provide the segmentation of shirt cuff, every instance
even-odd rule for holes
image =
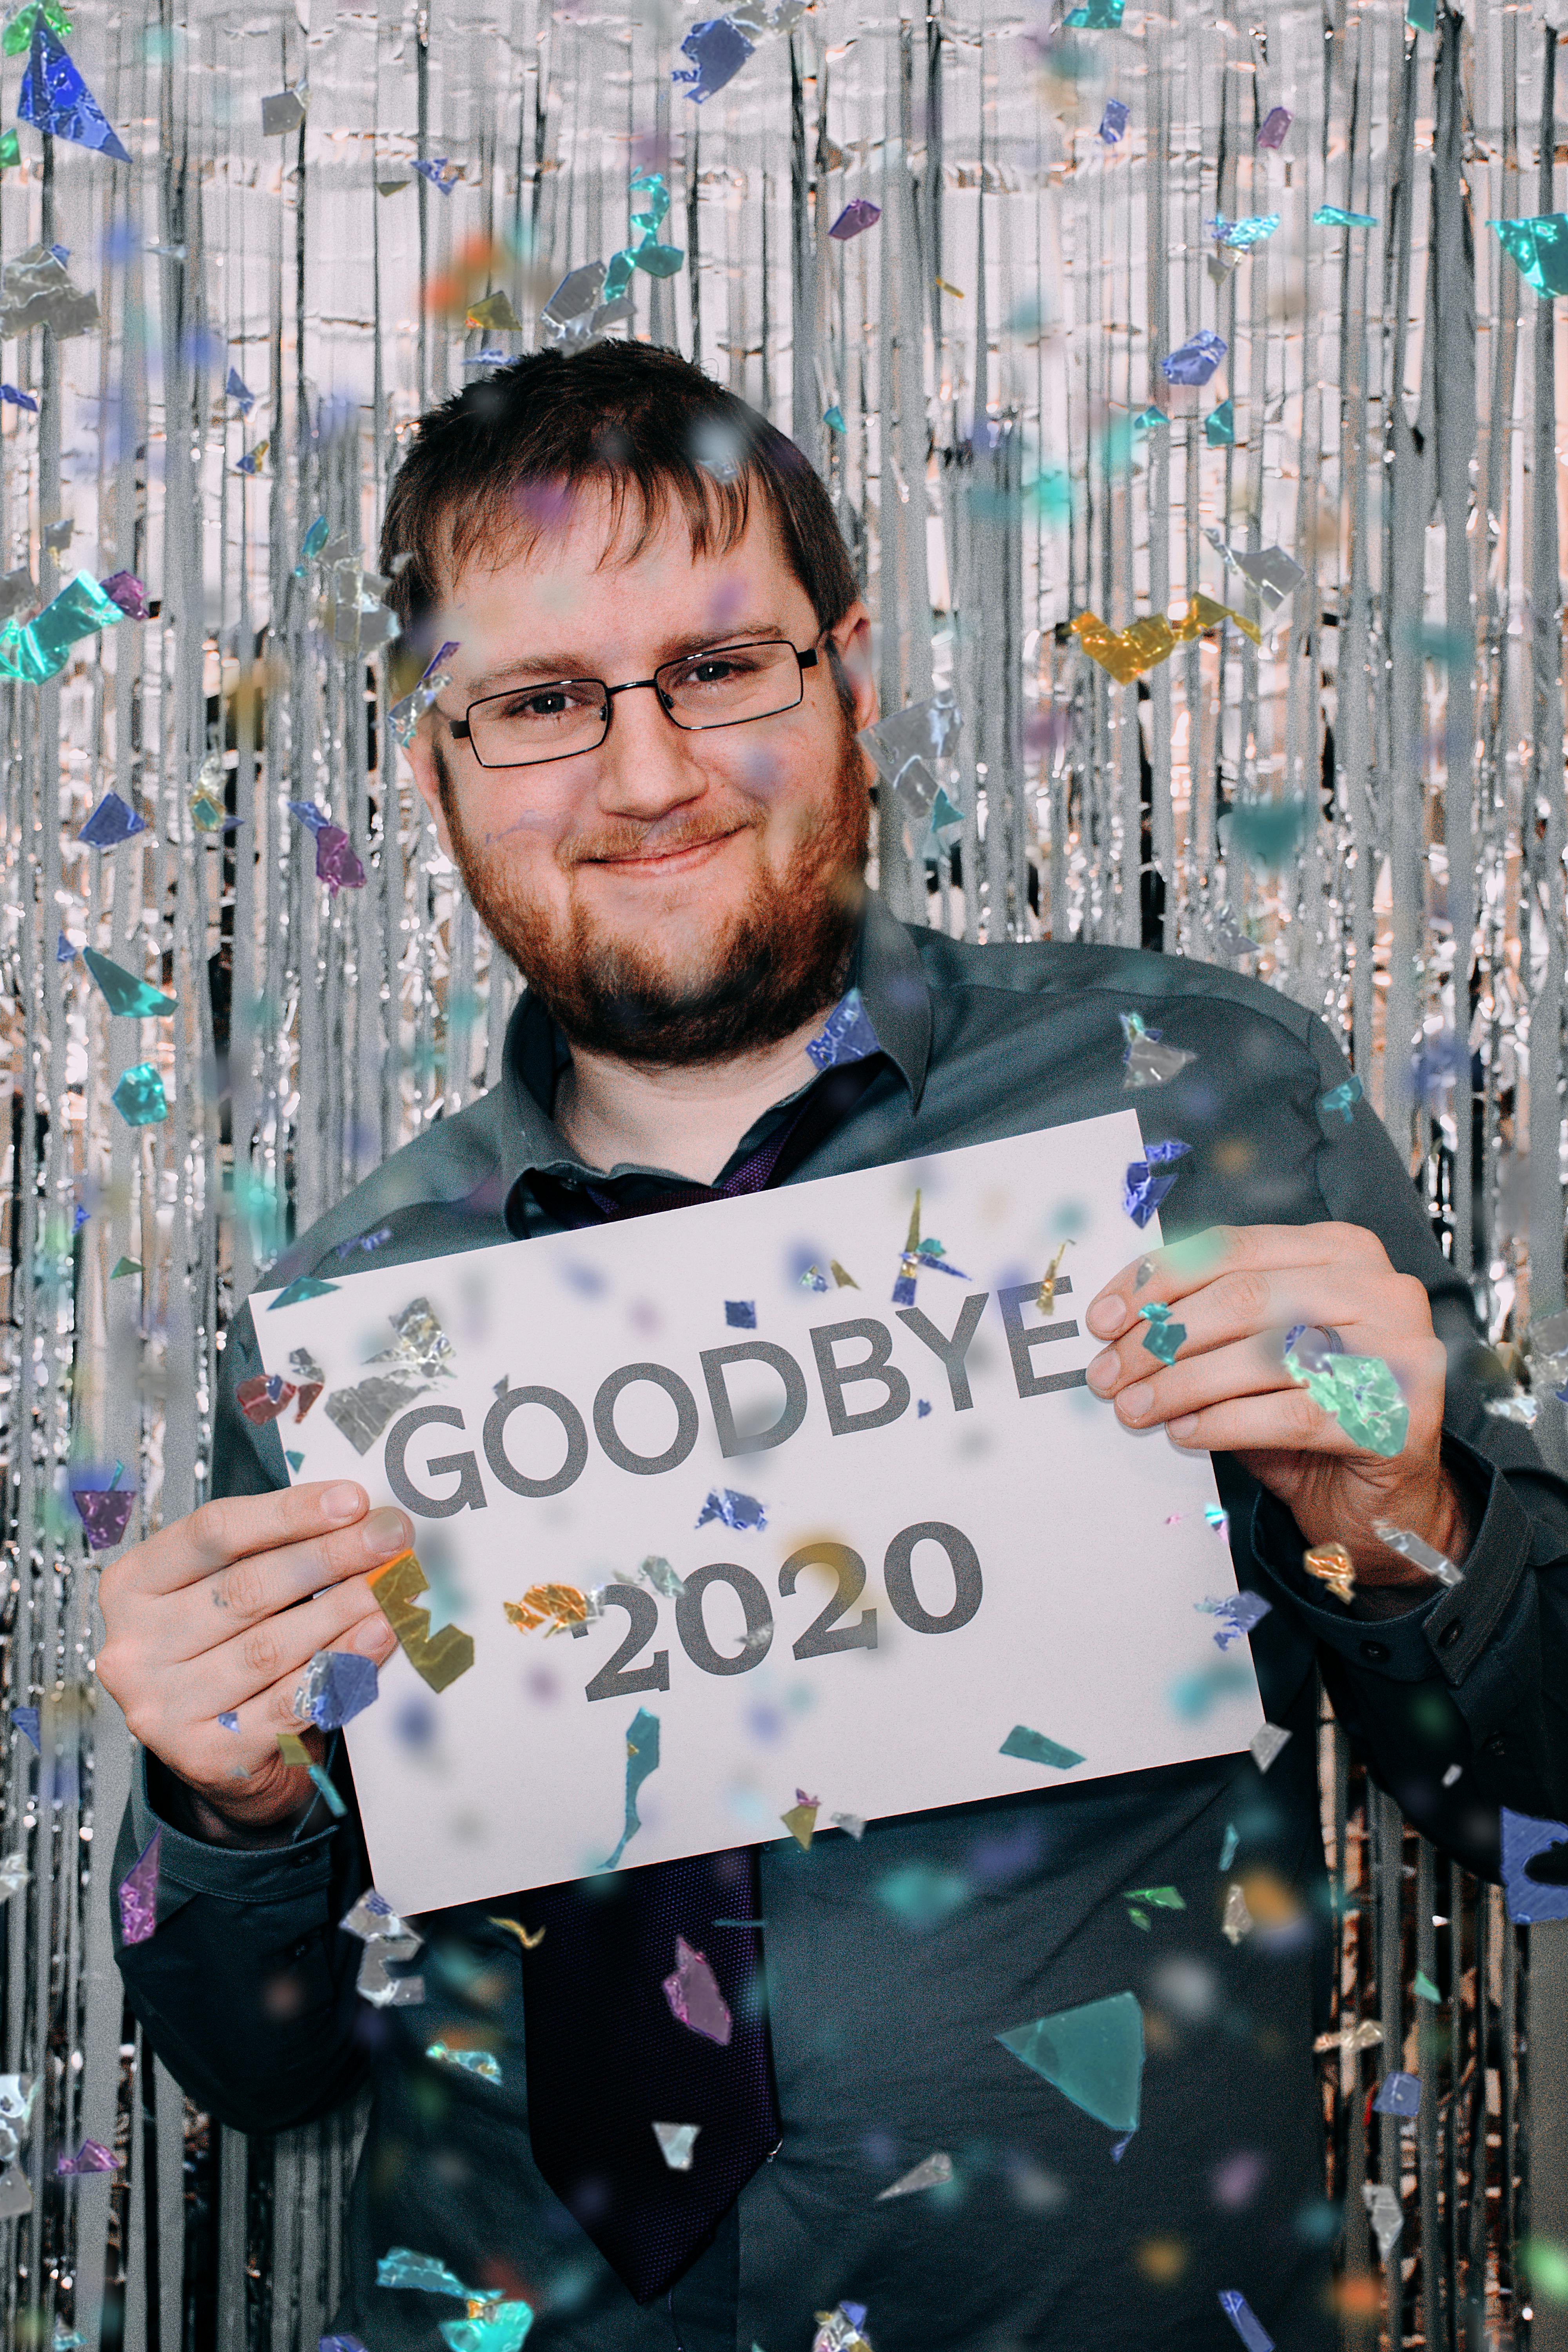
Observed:
[[[1316,1641],[1338,1653],[1350,1666],[1401,1682],[1430,1680],[1435,1666],[1449,1687],[1458,1688],[1485,1653],[1513,1601],[1531,1552],[1531,1522],[1503,1473],[1464,1442],[1445,1431],[1442,1461],[1458,1486],[1473,1534],[1457,1586],[1416,1593],[1412,1605],[1394,1616],[1357,1618],[1331,1601],[1301,1565],[1305,1543],[1287,1507],[1263,1489],[1255,1499],[1251,1530],[1252,1551],[1266,1578],[1282,1591]]]
[[[191,1835],[156,1812],[148,1790],[146,1749],[134,1748],[131,1789],[131,1811],[137,1853],[143,1852],[155,1832],[161,1832],[158,1866],[160,1921],[182,1903],[197,1895],[247,1905],[292,1900],[328,1885],[331,1866],[331,1843],[339,1824],[330,1822],[322,1829],[274,1847],[243,1848],[217,1845]]]

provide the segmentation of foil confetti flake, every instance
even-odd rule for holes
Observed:
[[[729,2045],[733,2023],[713,1972],[704,1955],[678,1936],[676,1943],[676,1967],[663,1980],[662,1989],[672,2016],[690,2030],[721,2046]]]
[[[1226,1653],[1235,1643],[1250,1632],[1271,1612],[1272,1604],[1261,1595],[1251,1591],[1238,1591],[1216,1600],[1206,1599],[1194,1605],[1202,1612],[1215,1615],[1219,1621],[1213,1638],[1217,1648]]]
[[[1163,1031],[1148,1027],[1142,1015],[1135,1012],[1118,1015],[1126,1041],[1122,1059],[1128,1074],[1122,1084],[1129,1089],[1166,1083],[1197,1057],[1191,1051],[1163,1042]]]
[[[1144,1160],[1129,1163],[1123,1177],[1122,1209],[1141,1230],[1145,1227],[1173,1187],[1178,1175],[1172,1163],[1190,1152],[1191,1146],[1173,1140],[1146,1146]]]
[[[1062,1770],[1072,1769],[1086,1760],[1082,1755],[1023,1725],[1013,1727],[1000,1747],[1001,1754]]]
[[[452,1622],[431,1634],[429,1608],[419,1605],[419,1597],[428,1590],[428,1582],[415,1553],[410,1549],[370,1573],[366,1580],[371,1594],[385,1615],[408,1662],[434,1693],[440,1694],[473,1667],[475,1653],[473,1636]],[[332,1400],[329,1397],[325,1410],[330,1411]]]
[[[236,1400],[244,1417],[254,1426],[264,1426],[280,1417],[297,1394],[296,1387],[279,1376],[262,1373],[247,1379],[236,1386]]]
[[[1268,1772],[1293,1735],[1289,1729],[1266,1721],[1253,1736],[1249,1743],[1249,1752],[1260,1773]]]
[[[947,2185],[953,2179],[954,2168],[952,2155],[941,2150],[932,2153],[879,2193],[877,2201],[885,2201]]]
[[[43,132],[100,152],[113,161],[129,163],[131,157],[88,88],[51,24],[49,14],[40,8],[33,26],[29,59],[17,99],[17,117]]]
[[[1549,215],[1489,221],[1489,225],[1498,236],[1500,245],[1536,295],[1550,299],[1568,293],[1568,215],[1557,214]]]
[[[695,2124],[677,2124],[655,2121],[652,2126],[666,2165],[673,2171],[690,2171],[694,2161],[694,2146],[701,2126]]]
[[[1200,330],[1159,362],[1162,372],[1170,383],[1200,388],[1206,383],[1226,354],[1228,345],[1221,339],[1207,330]]]
[[[509,1622],[526,1633],[544,1628],[548,1636],[588,1622],[589,1611],[586,1596],[576,1587],[550,1583],[529,1587],[519,1602],[502,1601],[502,1609]]]
[[[151,1062],[141,1062],[125,1070],[109,1097],[123,1120],[132,1128],[160,1123],[168,1117],[168,1103],[160,1072]]]
[[[1347,1128],[1352,1124],[1352,1105],[1363,1098],[1363,1090],[1360,1079],[1352,1075],[1318,1098],[1319,1112],[1325,1117],[1338,1115]]]
[[[1218,2300],[1222,2310],[1248,2352],[1275,2352],[1274,2341],[1252,2311],[1245,2296],[1238,2289],[1226,2289],[1218,2291]]]
[[[1377,2242],[1381,2259],[1386,2263],[1402,2233],[1404,2219],[1403,2210],[1397,2192],[1385,2183],[1363,2184],[1363,2194]]]
[[[378,1695],[378,1673],[374,1661],[353,1653],[323,1649],[313,1655],[293,1696],[294,1714],[325,1732],[338,1729],[374,1703]]]
[[[39,245],[29,247],[0,268],[0,338],[9,339],[46,325],[60,341],[97,330],[101,322],[97,297],[78,288],[68,275],[62,253],[56,247]]]
[[[160,1851],[162,1828],[155,1829],[149,1843],[116,1890],[123,1944],[133,1945],[148,1941],[155,1932]]]
[[[1334,1542],[1308,1548],[1303,1556],[1303,1564],[1308,1573],[1320,1580],[1335,1598],[1348,1607],[1353,1599],[1355,1581],[1354,1565],[1349,1551],[1342,1544]]]
[[[1097,135],[1104,145],[1112,146],[1119,144],[1124,136],[1131,119],[1131,110],[1125,102],[1111,98],[1105,104]]]
[[[63,2152],[57,2157],[53,2169],[57,2177],[68,2178],[115,2172],[119,2168],[112,2152],[98,2141],[89,2137],[83,2140],[74,2154]]]
[[[1173,1364],[1179,1350],[1187,1337],[1186,1327],[1173,1318],[1173,1309],[1166,1304],[1151,1301],[1142,1309],[1146,1327],[1142,1342],[1143,1349],[1167,1366]]]
[[[123,1538],[136,1503],[135,1488],[90,1489],[72,1487],[71,1497],[85,1529],[89,1548],[96,1551],[112,1548]]]
[[[1423,2087],[1418,2077],[1405,2072],[1393,2071],[1384,2077],[1373,2100],[1373,2112],[1405,2118],[1413,2118],[1419,2115]]]
[[[83,949],[83,961],[91,974],[112,1013],[138,1018],[163,1017],[177,1012],[177,1002],[89,947]]]
[[[710,1489],[695,1524],[699,1528],[715,1520],[736,1531],[761,1531],[768,1525],[765,1507],[754,1497],[734,1489]]]
[[[96,848],[104,849],[116,846],[146,829],[145,823],[118,794],[111,791],[105,793],[79,834],[79,839]]]
[[[1286,1351],[1285,1365],[1294,1380],[1305,1386],[1321,1409],[1331,1414],[1352,1443],[1385,1459],[1402,1453],[1408,1431],[1409,1412],[1392,1370],[1381,1359],[1340,1354],[1328,1356],[1317,1367],[1309,1367],[1295,1349]]]
[[[482,2049],[454,2046],[438,2040],[427,2045],[425,2055],[430,2059],[472,2074],[479,2079],[499,2086],[503,2081],[502,2070],[492,2053]]]
[[[828,1016],[822,1031],[806,1044],[805,1054],[818,1072],[864,1059],[882,1050],[858,988],[851,988]]]
[[[1408,1559],[1444,1587],[1450,1589],[1464,1582],[1463,1574],[1446,1556],[1415,1534],[1382,1518],[1373,1518],[1373,1531],[1379,1540]]]
[[[659,1763],[659,1718],[639,1707],[627,1733],[625,1799],[625,1819],[622,1834],[613,1853],[602,1866],[605,1871],[616,1868],[627,1844],[641,1826],[637,1802],[640,1789]]]
[[[1256,142],[1257,147],[1271,150],[1279,150],[1294,119],[1290,110],[1280,105],[1270,110],[1257,133]]]
[[[870,2342],[863,2332],[867,2315],[867,2305],[845,2301],[829,2312],[816,2312],[817,2329],[813,2340],[812,2352],[872,2352]],[[1121,0],[1113,0],[1119,11]],[[761,2352],[761,2347],[754,2347],[754,2352]]]
[[[875,225],[881,217],[881,207],[864,196],[851,199],[843,208],[827,231],[828,236],[842,242],[858,236]]]
[[[1124,1992],[1042,2017],[995,2036],[1005,2048],[1091,2116],[1118,2132],[1135,2132],[1139,2126],[1144,2050],[1142,2012],[1134,1994]]]

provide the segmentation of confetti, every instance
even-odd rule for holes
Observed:
[[[1261,148],[1274,150],[1280,148],[1293,121],[1293,115],[1289,110],[1280,106],[1271,109],[1257,132],[1256,144]]]
[[[1500,1814],[1501,1840],[1501,1874],[1510,1917],[1516,1926],[1568,1920],[1568,1823],[1524,1815],[1503,1806]]]
[[[627,1843],[641,1827],[637,1805],[638,1794],[645,1781],[659,1764],[659,1719],[646,1710],[639,1708],[628,1730],[626,1747],[625,1822],[620,1841],[602,1868],[608,1870],[616,1868]]]
[[[114,2172],[119,2168],[116,2159],[109,2149],[93,2138],[85,2138],[74,2155],[63,2153],[57,2157],[54,2170],[57,2177],[75,2177]]]
[[[1321,1096],[1318,1102],[1319,1112],[1326,1116],[1338,1114],[1347,1127],[1352,1125],[1352,1105],[1363,1097],[1363,1088],[1360,1079],[1352,1074],[1343,1081]]]
[[[818,1810],[818,1801],[806,1797],[803,1791],[796,1790],[797,1802],[779,1818],[804,1851],[809,1851],[813,1841]]]
[[[741,1329],[755,1329],[757,1326],[755,1301],[725,1300],[725,1319],[727,1328]]]
[[[425,2053],[427,2058],[471,2074],[483,2080],[499,2086],[503,2081],[502,2070],[492,2053],[481,2049],[453,2046],[438,2039],[427,2045]]]
[[[1218,2300],[1223,2312],[1249,2352],[1274,2352],[1274,2341],[1253,2313],[1244,2295],[1236,2288],[1218,2291]]]
[[[676,1968],[662,1982],[662,1989],[672,2015],[689,2029],[722,2046],[729,2045],[733,2023],[713,1972],[704,1955],[678,1936],[676,1943]]]
[[[1187,1336],[1185,1325],[1173,1319],[1173,1309],[1166,1304],[1151,1301],[1142,1309],[1146,1327],[1142,1342],[1143,1349],[1167,1366],[1173,1364]]]
[[[1142,2014],[1134,1994],[1126,1992],[1045,2016],[995,2036],[1005,2048],[1087,2113],[1121,2133],[1138,2129],[1144,2050]]]
[[[1284,1362],[1292,1378],[1306,1387],[1315,1402],[1335,1419],[1351,1442],[1386,1459],[1402,1452],[1408,1430],[1409,1412],[1393,1372],[1383,1360],[1342,1354],[1329,1356],[1318,1367],[1309,1368],[1295,1349],[1287,1350]]]
[[[1379,1540],[1408,1559],[1446,1588],[1453,1588],[1464,1582],[1463,1574],[1446,1556],[1415,1534],[1382,1518],[1373,1518],[1373,1529]]]
[[[1267,1773],[1293,1735],[1288,1728],[1266,1722],[1254,1735],[1249,1743],[1249,1752],[1260,1773]]]
[[[805,1049],[808,1058],[819,1072],[862,1060],[882,1050],[858,988],[853,988],[840,1001],[828,1016],[821,1032],[807,1043]]]
[[[1226,1653],[1234,1643],[1251,1631],[1271,1612],[1272,1604],[1261,1595],[1249,1591],[1239,1591],[1215,1600],[1206,1599],[1194,1605],[1200,1611],[1214,1615],[1220,1621],[1213,1636],[1216,1648]]]
[[[1373,2112],[1406,2118],[1415,2117],[1419,2114],[1421,2100],[1421,2085],[1418,2076],[1395,2070],[1385,2076],[1373,2101]]]
[[[883,2201],[921,2192],[929,2189],[945,2186],[952,2180],[954,2169],[952,2156],[943,2151],[936,2151],[880,2191],[876,2201]]]
[[[589,1613],[586,1597],[578,1588],[554,1583],[530,1587],[519,1603],[503,1601],[502,1606],[507,1621],[527,1633],[545,1627],[548,1636],[587,1622]]]
[[[16,103],[17,119],[48,134],[98,152],[116,162],[130,163],[131,156],[103,114],[49,21],[49,15],[41,8],[34,21],[28,66],[24,74]]]
[[[1125,102],[1112,99],[1106,102],[1097,135],[1105,145],[1113,146],[1121,142],[1127,130],[1131,117],[1131,110]]]
[[[254,1426],[264,1426],[280,1417],[298,1392],[295,1386],[279,1376],[261,1373],[247,1379],[236,1386],[236,1400],[245,1418]]]
[[[1386,2184],[1363,2184],[1363,2194],[1378,2245],[1380,2256],[1385,2263],[1403,2231],[1403,2211],[1397,2193]]]
[[[418,1605],[418,1597],[428,1590],[427,1580],[412,1549],[367,1576],[369,1590],[390,1623],[408,1661],[432,1691],[440,1694],[473,1666],[475,1652],[472,1635],[450,1622],[432,1636],[429,1609]]]
[[[306,1275],[292,1281],[269,1302],[268,1311],[272,1312],[316,1297],[333,1294],[339,1286]]]
[[[1343,228],[1369,229],[1378,226],[1377,216],[1346,210],[1335,205],[1321,205],[1311,215],[1312,224],[1321,226],[1336,226]]]
[[[162,1829],[155,1829],[152,1838],[116,1891],[123,1943],[129,1946],[149,1941],[155,1931],[160,1850]]]
[[[1197,1057],[1193,1052],[1163,1042],[1163,1032],[1147,1027],[1142,1015],[1135,1012],[1118,1015],[1126,1039],[1122,1059],[1128,1074],[1123,1082],[1124,1088],[1131,1089],[1166,1083]]]
[[[1227,344],[1209,331],[1199,331],[1160,362],[1162,372],[1172,383],[1199,387],[1205,385],[1226,353]]]
[[[324,1650],[313,1654],[292,1700],[295,1714],[324,1731],[336,1730],[374,1704],[378,1695],[378,1675],[374,1661],[350,1652]]]
[[[1177,1171],[1164,1172],[1174,1160],[1190,1152],[1191,1146],[1177,1142],[1166,1142],[1146,1147],[1144,1160],[1129,1163],[1123,1178],[1122,1209],[1141,1229],[1146,1226],[1175,1183]]]
[[[857,236],[875,225],[881,216],[881,207],[865,197],[855,197],[846,205],[827,231],[829,236],[842,242]]]
[[[700,2125],[653,2122],[652,2127],[666,2164],[670,2170],[688,2171],[693,2168],[695,2141],[701,2128]]]
[[[96,1551],[111,1548],[123,1538],[136,1501],[135,1488],[115,1486],[106,1489],[71,1488],[71,1496],[87,1534],[89,1549]]]
[[[523,1950],[531,1951],[538,1948],[544,1938],[547,1930],[542,1927],[531,1934],[520,1922],[502,1916],[489,1916],[489,1924],[504,1929],[516,1936]]]
[[[160,1072],[151,1062],[141,1062],[125,1070],[109,1097],[126,1125],[137,1127],[157,1124],[168,1117],[168,1104]]]
[[[1001,1754],[1062,1770],[1071,1769],[1086,1760],[1082,1755],[1023,1725],[1016,1725],[1007,1735],[999,1750]]]
[[[1534,292],[1547,299],[1568,293],[1568,215],[1560,214],[1503,220],[1490,220],[1488,225],[1498,234],[1501,246]]]
[[[1322,1582],[1337,1600],[1348,1606],[1353,1598],[1355,1580],[1353,1560],[1343,1544],[1332,1542],[1310,1548],[1303,1554],[1303,1565],[1309,1573]]]
[[[768,1525],[764,1506],[755,1498],[735,1489],[710,1490],[696,1522],[698,1528],[715,1520],[736,1531],[761,1530]]]

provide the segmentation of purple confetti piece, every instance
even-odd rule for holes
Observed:
[[[136,575],[127,571],[121,571],[107,577],[100,584],[103,592],[127,617],[134,621],[144,622],[151,617],[145,585]]]
[[[110,2173],[118,2168],[116,2160],[109,2149],[95,2140],[89,2138],[83,2141],[74,2156],[62,2153],[56,2160],[55,2170],[57,2177],[73,2177],[89,2174]]]
[[[105,1490],[71,1489],[72,1498],[86,1531],[89,1547],[94,1551],[110,1549],[123,1538],[136,1499],[134,1487]]]
[[[1281,146],[1293,121],[1292,111],[1281,106],[1271,109],[1257,132],[1256,144],[1260,148],[1277,150]]]
[[[1106,102],[1097,136],[1109,147],[1120,143],[1126,131],[1130,120],[1131,110],[1127,104],[1113,98]]]
[[[318,829],[316,839],[316,874],[318,879],[327,882],[334,893],[341,888],[359,888],[364,886],[366,878],[363,867],[350,842],[348,835],[340,827],[328,824]]]
[[[160,1846],[162,1831],[159,1827],[117,1891],[123,1944],[142,1944],[150,1939],[155,1931]]]
[[[830,237],[844,242],[872,227],[881,218],[881,207],[866,198],[857,196],[847,203],[827,232]]]
[[[661,1985],[672,2015],[686,2027],[724,2047],[731,2040],[732,2026],[731,2011],[724,2001],[713,1972],[703,1953],[691,1948],[679,1935],[676,1943],[676,1968]]]
[[[1208,331],[1199,331],[1161,362],[1162,372],[1172,383],[1192,386],[1205,385],[1225,356],[1228,347],[1223,340]]]

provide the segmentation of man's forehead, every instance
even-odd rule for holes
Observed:
[[[707,548],[694,546],[690,517],[673,497],[661,513],[647,515],[630,499],[616,511],[606,490],[589,485],[573,498],[523,504],[518,530],[477,554],[457,572],[444,607],[457,633],[463,622],[484,634],[584,619],[613,626],[630,619],[694,627],[732,625],[759,597],[771,605],[795,583],[773,516],[754,499],[742,531],[726,545],[716,529]]]

